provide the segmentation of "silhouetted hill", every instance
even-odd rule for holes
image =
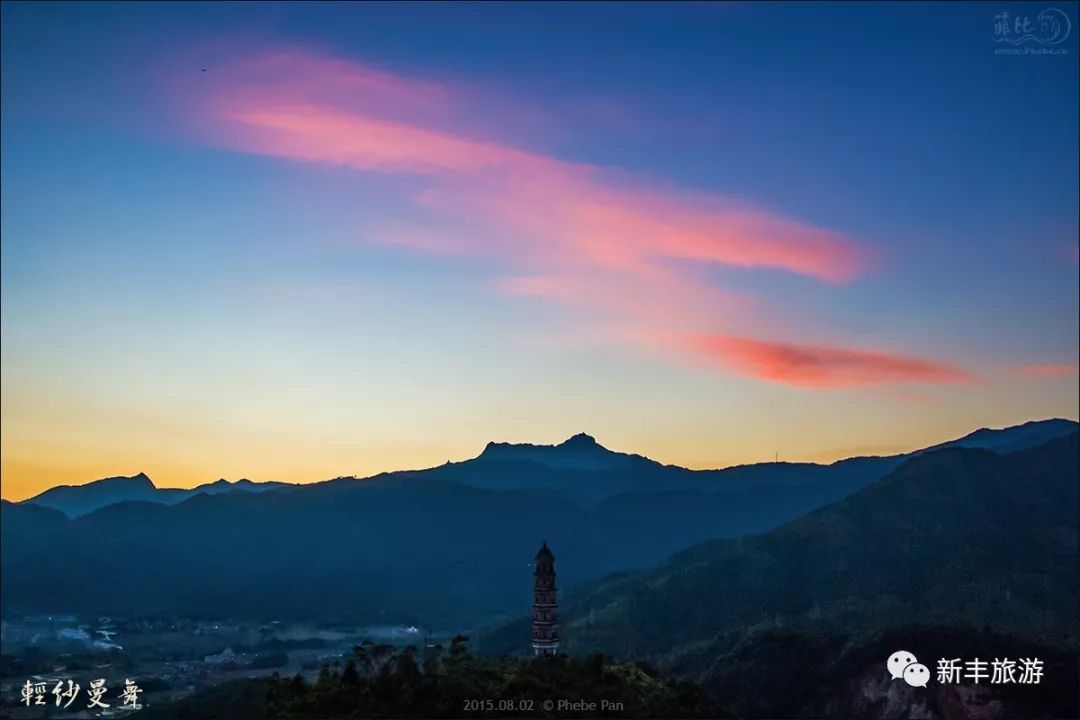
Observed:
[[[538,540],[546,538],[560,554],[560,585],[565,588],[617,571],[652,567],[677,551],[704,540],[763,532],[821,506],[841,499],[892,472],[906,457],[856,458],[827,465],[772,463],[713,471],[692,471],[609,450],[580,435],[558,446],[500,446],[474,459],[419,471],[388,473],[364,480],[349,478],[261,493],[199,493],[172,505],[127,499],[72,519],[51,518],[49,533],[32,531],[34,504],[3,505],[2,541],[3,609],[31,612],[166,613],[310,618],[312,597],[320,598],[319,615],[369,621],[398,621],[452,629],[516,615],[529,604],[528,566]]]
[[[979,429],[961,438],[927,448],[924,452],[951,447],[960,447],[984,449],[999,453],[1008,453],[1039,445],[1048,441],[1077,431],[1078,425],[1075,421],[1063,419],[1049,419],[1040,421],[1031,421],[1020,425],[1002,429]]]
[[[476,461],[503,460],[523,460],[537,463],[552,468],[586,470],[607,470],[631,467],[645,467],[660,466],[656,462],[642,456],[612,451],[598,444],[593,437],[584,433],[580,433],[557,445],[514,444],[492,442],[487,445]]]
[[[54,487],[24,501],[26,503],[55,509],[71,517],[81,516],[113,504],[128,501],[140,501],[170,504],[178,503],[198,494],[217,494],[227,492],[262,492],[291,486],[285,483],[273,482],[256,483],[244,478],[233,483],[222,479],[190,489],[157,488],[147,475],[141,473],[130,477],[122,476],[102,479],[81,485],[67,485]]]
[[[0,500],[0,509],[5,527],[4,531],[20,541],[39,541],[55,533],[65,531],[69,520],[63,513],[46,507],[34,505],[17,505],[5,500]]]
[[[678,662],[706,640],[756,627],[801,627],[840,631],[903,623],[933,623],[951,627],[990,628],[1045,643],[1075,648],[1077,641],[1077,536],[1078,436],[1076,432],[1043,445],[1004,456],[978,449],[949,448],[918,455],[884,478],[844,500],[812,512],[768,533],[706,542],[679,553],[654,571],[617,577],[569,596],[562,612],[563,642],[570,651],[603,650]],[[481,646],[496,652],[518,649],[525,619],[487,635]]]
[[[128,500],[151,500],[160,492],[143,472],[131,477],[122,476],[106,478],[75,486],[70,485],[58,486],[45,491],[29,499],[26,503],[54,509],[70,516],[82,515],[110,504]]]
[[[774,462],[734,466],[717,470],[692,470],[660,463],[640,455],[609,450],[582,432],[557,445],[520,444],[492,442],[475,458],[425,470],[384,473],[368,480],[396,477],[419,477],[499,490],[543,488],[568,491],[582,499],[597,500],[626,492],[633,493],[692,489],[740,493],[752,489],[792,487],[809,489],[821,482],[823,493],[810,501],[819,503],[842,497],[891,471],[907,458],[931,450],[949,447],[974,447],[1009,453],[1076,431],[1077,422],[1055,418],[1002,429],[980,429],[961,438],[906,454],[881,457],[855,457],[830,464]],[[74,518],[115,502],[138,500],[176,504],[196,495],[239,491],[256,492],[294,487],[288,483],[217,480],[191,489],[157,488],[144,473],[135,476],[108,478],[81,485],[55,487],[23,502],[52,507]]]

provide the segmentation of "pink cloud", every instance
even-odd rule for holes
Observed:
[[[641,189],[628,190],[602,178],[602,170],[472,136],[464,126],[463,111],[452,90],[430,83],[415,81],[350,62],[296,51],[276,51],[215,66],[213,76],[196,89],[188,88],[191,111],[209,140],[233,149],[308,162],[345,166],[361,171],[414,174],[433,182],[424,201],[465,208],[511,232],[523,230],[551,237],[554,232],[570,232],[575,236],[560,243],[560,251],[578,247],[597,264],[634,264],[672,258],[755,268],[776,268],[830,282],[845,282],[857,276],[866,264],[865,252],[848,238],[754,208],[733,206],[726,198],[707,198],[696,205],[673,195]]]
[[[498,144],[416,126],[307,105],[286,107],[229,109],[221,118],[233,127],[232,146],[249,152],[311,162],[346,166],[361,171],[406,173],[446,180],[452,184],[428,191],[418,199],[429,206],[464,209],[519,234],[520,230],[548,237],[561,233],[560,251],[576,250],[598,265],[635,266],[665,258],[708,262],[748,268],[776,268],[830,282],[848,282],[861,272],[866,254],[845,237],[750,208],[702,210],[657,193],[622,191],[598,181],[595,167],[565,162]]]
[[[685,339],[686,346],[708,361],[742,375],[811,388],[833,388],[910,382],[933,383],[950,383],[967,382],[973,379],[968,373],[944,363],[882,352],[835,347],[763,341],[724,335],[697,335]]]
[[[505,294],[563,304],[586,314],[606,334],[646,346],[662,333],[700,333],[702,328],[739,324],[757,310],[753,300],[718,288],[708,278],[708,269],[718,266],[788,272],[829,284],[847,283],[866,272],[871,255],[850,237],[721,196],[694,194],[638,179],[631,181],[609,169],[553,157],[476,133],[491,122],[471,119],[467,92],[449,85],[418,81],[352,62],[298,50],[260,53],[216,65],[212,76],[186,86],[183,105],[196,132],[207,141],[229,149],[290,160],[416,178],[420,187],[411,199],[422,214],[439,218],[436,227],[403,225],[380,239],[426,252],[476,256],[506,271],[496,286]],[[898,381],[949,382],[963,375],[943,365],[854,350],[787,345],[717,336],[699,352],[726,359],[720,364],[733,371],[783,382],[824,387]]]

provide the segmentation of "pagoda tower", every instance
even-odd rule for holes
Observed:
[[[535,655],[553,655],[557,653],[559,644],[558,625],[556,613],[557,607],[554,562],[555,558],[545,541],[535,557],[535,572],[532,635],[532,645]]]

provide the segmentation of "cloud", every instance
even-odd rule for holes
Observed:
[[[524,243],[547,243],[555,231],[574,235],[558,244],[600,264],[654,262],[659,258],[674,258],[755,268],[776,268],[830,282],[845,282],[860,274],[866,263],[866,253],[848,238],[719,197],[700,197],[697,202],[648,189],[618,187],[599,167],[571,162],[468,134],[468,113],[453,88],[412,80],[350,62],[297,51],[276,51],[219,64],[202,84],[186,83],[185,103],[207,139],[232,149],[308,162],[344,166],[365,172],[405,173],[425,178],[432,183],[418,200],[424,204],[462,207],[499,225],[507,233],[525,231]]]
[[[829,282],[846,282],[859,274],[865,263],[864,253],[848,238],[748,207],[703,208],[654,192],[620,189],[600,179],[600,169],[436,130],[317,106],[274,103],[266,106],[235,106],[224,111],[220,119],[233,129],[231,145],[244,151],[304,161],[349,167],[364,172],[405,173],[429,178],[437,182],[416,198],[422,205],[483,219],[527,247],[515,249],[531,254],[557,236],[559,252],[572,254],[578,261],[601,266],[644,267],[666,258],[753,268],[775,268]]]
[[[1080,364],[1072,363],[1063,363],[1059,364],[1029,364],[1017,366],[1013,369],[1016,374],[1032,377],[1043,378],[1070,377],[1077,377],[1080,373]]]
[[[877,351],[766,341],[722,335],[698,335],[685,338],[686,345],[714,363],[739,374],[810,388],[834,388],[911,382],[934,383],[950,383],[967,382],[973,379],[968,373],[947,364]]]
[[[482,121],[465,88],[419,81],[353,62],[293,49],[264,52],[224,61],[183,88],[183,104],[191,129],[208,142],[230,149],[289,160],[413,178],[413,215],[386,232],[379,242],[397,242],[419,251],[472,256],[505,273],[495,286],[504,294],[566,305],[611,336],[645,345],[660,334],[739,325],[757,311],[753,299],[717,287],[710,279],[710,268],[723,267],[786,272],[830,285],[848,283],[868,270],[871,254],[850,237],[723,196],[683,191],[666,182],[540,153],[476,131],[499,117],[499,107],[486,103]],[[783,382],[823,387],[896,381],[946,382],[961,376],[944,365],[853,350],[795,346],[717,336],[701,352],[726,359],[720,365],[734,371]]]

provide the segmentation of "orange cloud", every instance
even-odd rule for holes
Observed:
[[[698,335],[686,339],[686,346],[709,361],[739,374],[810,388],[833,388],[911,382],[934,383],[955,383],[973,380],[968,373],[944,363],[874,351],[765,341],[722,335]]]
[[[642,344],[662,333],[700,333],[702,328],[744,322],[755,309],[754,301],[719,288],[707,278],[710,267],[780,270],[832,284],[849,282],[867,270],[870,253],[847,236],[724,197],[657,188],[657,183],[628,182],[612,170],[556,158],[475,133],[476,121],[461,89],[408,79],[351,62],[298,51],[277,51],[221,63],[212,76],[188,87],[185,105],[202,136],[211,142],[235,150],[304,162],[413,177],[420,185],[411,198],[417,215],[433,222],[404,221],[380,239],[424,251],[481,257],[508,271],[497,286],[506,294],[541,298],[583,310],[604,334]],[[854,350],[786,345],[714,335],[705,350],[733,371],[788,383],[821,387],[903,381],[952,382],[963,374],[944,365]]]

